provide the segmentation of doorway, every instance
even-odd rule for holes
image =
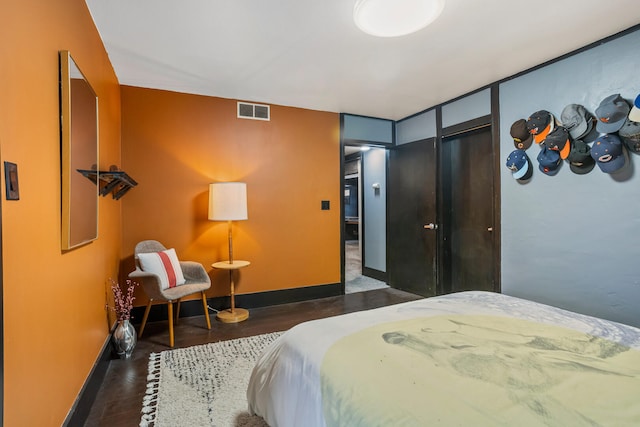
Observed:
[[[344,198],[343,202],[344,210],[343,224],[344,246],[344,272],[345,294],[361,292],[388,287],[385,281],[379,280],[370,274],[370,269],[366,267],[367,254],[373,256],[380,251],[376,250],[370,253],[365,251],[365,206],[370,205],[364,200],[365,193],[363,188],[365,181],[363,162],[363,157],[370,147],[366,146],[346,146],[344,148],[344,186],[343,191]],[[374,236],[370,236],[369,243],[375,242]]]

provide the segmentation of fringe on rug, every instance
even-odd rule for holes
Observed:
[[[154,425],[156,420],[160,374],[160,367],[161,353],[151,353],[148,366],[147,387],[144,398],[141,412],[142,414],[140,425],[140,427],[150,427]]]

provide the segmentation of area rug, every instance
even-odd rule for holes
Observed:
[[[262,427],[267,425],[260,417],[249,415],[247,408],[246,391],[252,369],[257,359],[265,348],[283,333],[276,332],[250,337],[213,343],[151,354],[149,360],[147,391],[143,401],[142,415],[140,426],[145,427],[215,426],[222,427]]]

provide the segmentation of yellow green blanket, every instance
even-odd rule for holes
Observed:
[[[436,425],[459,426],[502,425],[598,426],[617,425],[640,426],[640,352],[612,341],[562,327],[502,316],[450,314],[383,323],[358,331],[335,342],[326,352],[320,370],[324,419],[328,426],[417,426]]]

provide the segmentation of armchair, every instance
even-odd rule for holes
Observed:
[[[177,282],[173,276],[173,287],[167,284],[167,278],[163,271],[159,272],[145,271],[142,267],[143,263],[140,262],[140,254],[162,253],[167,250],[162,244],[154,240],[146,240],[138,243],[134,251],[136,266],[136,270],[129,274],[129,278],[142,285],[149,299],[142,321],[138,336],[141,337],[147,321],[151,306],[155,303],[166,303],[168,308],[168,315],[170,342],[170,347],[174,347],[174,322],[173,303],[177,301],[177,308],[175,316],[175,323],[177,324],[179,316],[181,298],[197,293],[201,294],[207,328],[211,330],[211,325],[205,291],[211,287],[210,279],[203,266],[199,263],[191,261],[179,261],[176,267],[175,276],[183,276],[184,282],[178,278]],[[173,275],[170,271],[169,276]]]

